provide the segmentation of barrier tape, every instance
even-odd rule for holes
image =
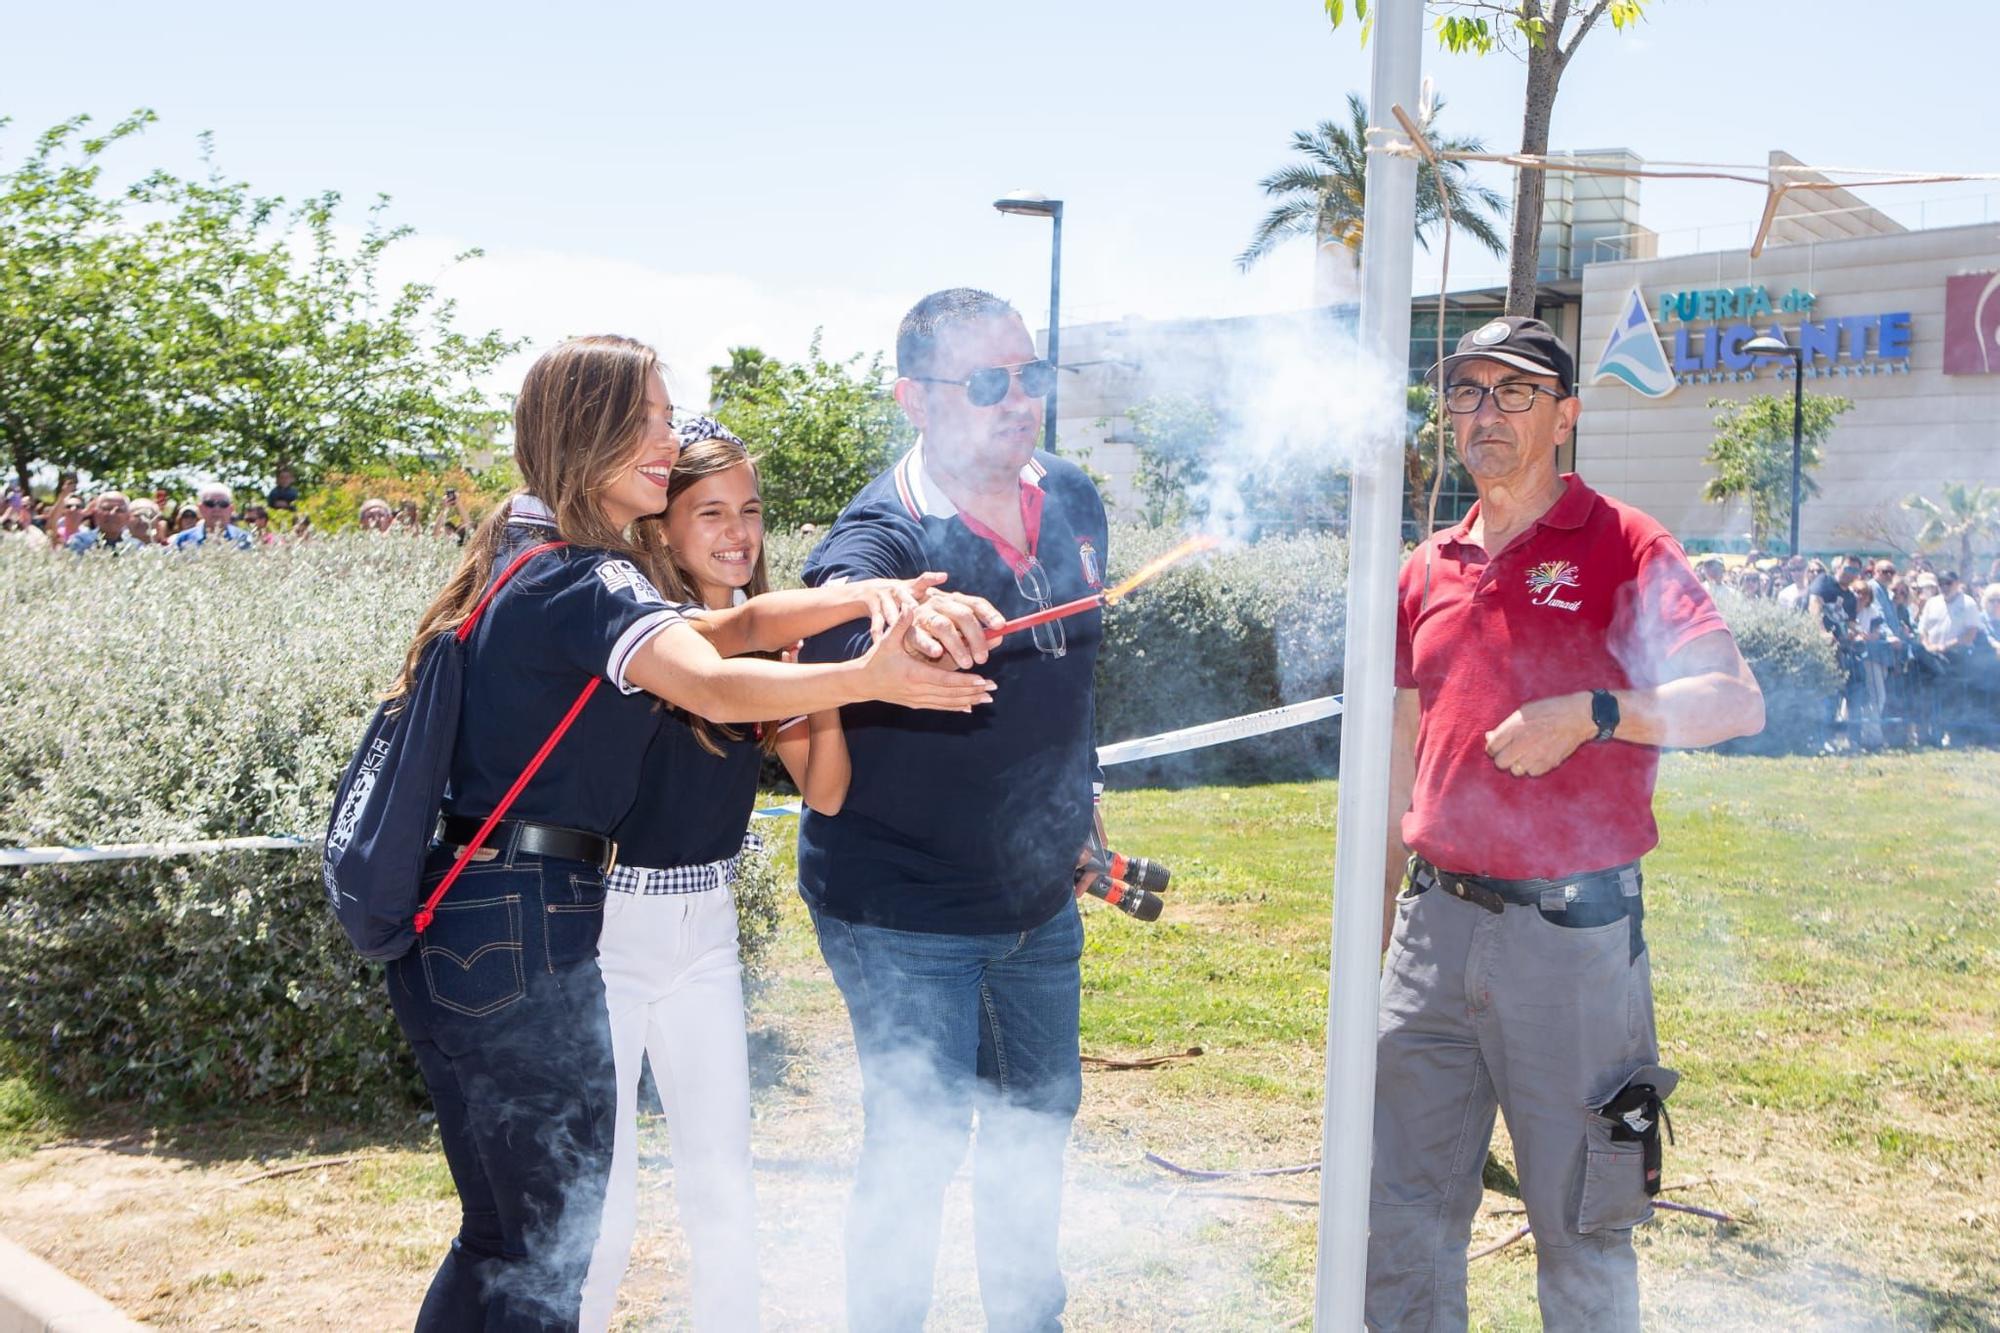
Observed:
[[[306,840],[294,837],[274,836],[194,841],[0,849],[0,867],[15,867],[140,859],[159,859],[177,856],[229,851],[251,851],[302,850],[319,845],[320,839]]]
[[[1266,734],[1335,716],[1343,711],[1342,696],[1329,696],[1098,748],[1099,764],[1109,766],[1168,755]],[[323,840],[281,836],[264,836],[192,841],[47,847],[0,848],[0,868],[11,868],[146,859],[240,851],[299,851],[317,848]],[[797,817],[802,809],[797,801],[753,810],[755,818]]]
[[[1153,736],[1099,747],[1097,760],[1102,767],[1163,756],[1264,734],[1335,716],[1344,711],[1343,695],[1332,695]]]

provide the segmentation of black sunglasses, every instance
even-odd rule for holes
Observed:
[[[966,390],[968,401],[974,406],[982,407],[996,405],[1007,396],[1011,378],[1018,376],[1023,393],[1030,398],[1045,398],[1055,386],[1056,367],[1045,358],[1012,366],[991,367],[979,370],[960,380],[945,379],[925,376],[909,376],[913,380],[924,383],[959,385]]]
[[[202,508],[227,508],[231,506],[232,501],[224,499],[203,499],[200,503]]]

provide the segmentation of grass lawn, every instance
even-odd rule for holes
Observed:
[[[1661,848],[1648,862],[1648,917],[1664,1059],[1682,1072],[1667,1179],[1702,1182],[1669,1197],[1736,1214],[1734,1227],[1668,1214],[1639,1233],[1648,1323],[1663,1328],[2000,1328],[2000,1205],[1993,1179],[2000,1152],[2000,752],[1779,759],[1670,756],[1660,783]],[[1317,1157],[1331,867],[1332,783],[1111,793],[1106,813],[1116,847],[1166,861],[1176,872],[1166,917],[1150,927],[1104,908],[1092,912],[1084,968],[1084,1050],[1109,1057],[1202,1048],[1203,1055],[1159,1069],[1088,1074],[1065,1237],[1076,1328],[1271,1328],[1305,1313],[1311,1300],[1314,1177],[1182,1186],[1139,1162],[1142,1149],[1203,1167],[1290,1165]],[[74,1194],[115,1155],[89,1153],[106,1128],[17,1078],[0,1078],[0,1228],[149,1318],[184,1327],[256,1327],[245,1293],[277,1286],[281,1260],[245,1236],[359,1232],[345,1280],[403,1326],[451,1224],[448,1188],[434,1156],[404,1133],[338,1130],[311,1143],[266,1124],[173,1156],[174,1169],[136,1185],[195,1213],[182,1272],[131,1277],[118,1264],[161,1263],[118,1232],[135,1205],[62,1216],[46,1204],[58,1176]],[[828,1257],[855,1126],[842,1013],[793,901],[758,1008],[758,1157],[792,1164],[761,1175],[766,1283],[782,1288],[787,1246],[805,1235]],[[1474,1327],[1535,1328],[1532,1242],[1473,1264]],[[651,1248],[642,1241],[635,1291],[680,1301],[681,1259],[667,1209]],[[225,1189],[273,1156],[351,1151],[361,1163]],[[1510,1232],[1509,1153],[1501,1136],[1479,1238]],[[967,1287],[946,1282],[937,1327],[974,1323]],[[782,1289],[766,1305],[773,1327],[813,1325]],[[300,1308],[293,1326],[340,1326]]]

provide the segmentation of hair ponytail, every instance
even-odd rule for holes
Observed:
[[[616,334],[569,339],[542,354],[529,368],[514,406],[514,458],[526,487],[553,514],[557,536],[572,544],[643,558],[638,546],[605,514],[600,498],[628,466],[644,429],[645,389],[658,371],[657,353],[646,344]],[[394,685],[384,697],[393,701],[408,693],[425,650],[434,638],[459,629],[484,594],[506,542],[512,495],[481,522],[451,578],[424,613]]]

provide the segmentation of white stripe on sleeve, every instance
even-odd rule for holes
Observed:
[[[657,633],[674,624],[686,622],[679,609],[668,608],[651,613],[634,622],[620,637],[613,646],[606,667],[606,676],[625,694],[641,692],[640,687],[626,683],[625,673],[631,659],[646,642]]]

